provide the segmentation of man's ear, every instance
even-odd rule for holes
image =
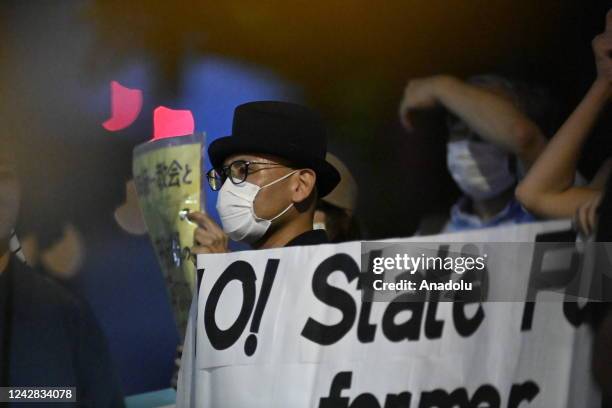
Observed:
[[[304,201],[311,196],[315,188],[316,184],[316,174],[313,170],[309,169],[300,169],[296,174],[296,183],[294,184],[293,195],[292,199],[294,203],[300,203]]]

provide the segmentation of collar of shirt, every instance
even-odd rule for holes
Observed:
[[[536,220],[533,216],[524,210],[520,203],[513,198],[506,207],[493,217],[485,221],[475,214],[467,212],[467,208],[469,204],[469,199],[463,195],[451,209],[451,214],[449,223],[447,227],[447,231],[456,231],[470,229],[484,228],[496,226],[504,224],[516,224]]]
[[[303,233],[297,236],[285,245],[286,247],[293,246],[315,245],[329,243],[328,238],[324,230],[311,230]]]

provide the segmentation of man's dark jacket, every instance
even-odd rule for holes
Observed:
[[[64,386],[76,387],[79,404],[53,404],[54,407],[123,407],[122,395],[114,373],[105,338],[90,309],[86,304],[57,283],[30,268],[19,260],[12,258],[8,267],[0,276],[0,386]],[[20,403],[13,406],[25,408],[31,404]],[[31,406],[42,406],[32,402]]]

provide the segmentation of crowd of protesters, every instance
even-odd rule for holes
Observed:
[[[574,217],[576,227],[585,237],[595,233],[605,187],[612,165],[612,159],[606,160],[592,179],[587,184],[579,175],[577,165],[581,157],[581,151],[604,107],[609,103],[612,90],[612,12],[607,15],[606,30],[595,38],[592,43],[597,75],[587,94],[554,136],[548,141],[529,108],[531,96],[524,85],[498,76],[489,75],[472,77],[466,81],[443,75],[409,81],[400,105],[400,119],[407,130],[412,130],[411,113],[418,110],[442,107],[448,114],[447,166],[450,174],[459,187],[463,195],[452,208],[444,231],[454,231],[528,222],[546,219]]]
[[[612,11],[606,16],[606,30],[592,42],[597,75],[586,95],[554,135],[545,134],[532,109],[534,95],[526,85],[497,75],[479,75],[463,80],[446,74],[410,80],[399,105],[399,117],[406,130],[413,130],[412,113],[419,110],[444,108],[448,135],[446,165],[462,194],[449,211],[448,219],[438,232],[451,232],[532,222],[539,220],[572,217],[577,231],[586,238],[591,236],[600,241],[612,241],[612,157],[604,162],[592,180],[583,181],[577,168],[582,149],[599,117],[612,95]],[[232,136],[216,139],[208,149],[213,168],[206,174],[210,187],[219,191],[217,206],[221,221],[220,226],[206,213],[192,212],[187,217],[197,225],[192,253],[227,253],[229,240],[241,241],[257,249],[357,240],[361,238],[359,224],[355,216],[358,184],[345,164],[328,152],[325,128],[320,118],[310,109],[291,103],[267,101],[246,103],[235,110]],[[25,384],[55,372],[62,381],[79,385],[86,398],[97,402],[94,406],[121,406],[119,392],[108,362],[107,349],[101,333],[87,307],[51,281],[39,277],[9,250],[9,238],[17,217],[18,187],[4,160],[0,159],[0,190],[8,200],[0,196],[0,292],[7,294],[0,299],[1,384]],[[612,389],[610,367],[612,318],[608,317],[600,327],[597,346],[599,351],[598,378],[605,389]],[[82,368],[80,364],[98,367],[98,372]],[[37,344],[39,338],[45,338],[45,348]],[[47,307],[30,307],[47,301]],[[66,358],[54,358],[59,353]]]

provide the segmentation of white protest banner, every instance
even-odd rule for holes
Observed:
[[[591,329],[583,320],[584,305],[563,301],[462,303],[458,302],[362,302],[361,242],[198,256],[198,270],[203,270],[199,291],[191,311],[177,398],[177,407],[294,407],[343,408],[376,407],[387,408],[468,407],[599,407],[600,399],[590,376]],[[568,222],[553,222],[491,229],[455,234],[397,240],[392,242],[532,242],[543,234],[568,228]],[[516,279],[526,284],[530,277],[515,272],[512,258],[508,256],[507,270],[490,273],[488,286],[496,288],[496,275],[517,273]]]

